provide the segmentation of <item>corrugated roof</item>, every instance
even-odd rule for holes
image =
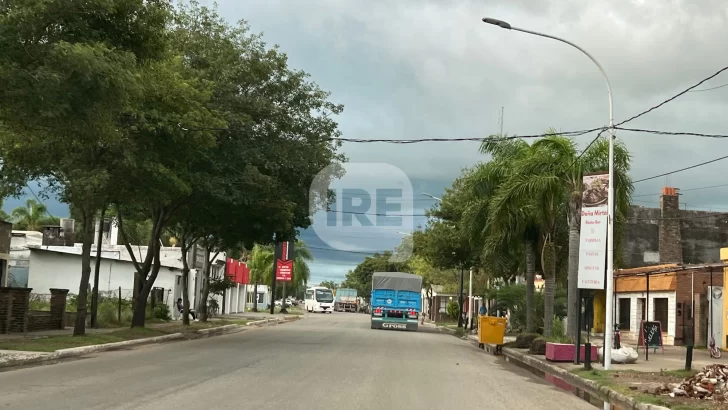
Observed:
[[[650,274],[667,273],[706,269],[721,269],[728,268],[728,264],[721,262],[717,263],[699,264],[690,265],[670,264],[655,265],[637,268],[625,269],[620,269],[615,272],[615,276],[628,276]]]

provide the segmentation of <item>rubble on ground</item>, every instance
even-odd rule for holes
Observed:
[[[672,397],[689,397],[707,400],[724,401],[728,400],[728,389],[726,388],[728,380],[728,366],[721,364],[713,364],[706,367],[701,371],[690,377],[685,379],[680,383],[668,383],[663,386],[662,394]]]

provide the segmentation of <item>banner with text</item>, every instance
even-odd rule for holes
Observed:
[[[605,279],[608,221],[608,204],[609,175],[605,174],[598,174],[584,175],[582,189],[581,230],[580,239],[578,277],[578,289],[605,289]]]
[[[283,281],[288,282],[292,281],[293,271],[293,258],[294,260],[293,246],[294,246],[292,241],[286,241],[284,242],[279,242],[276,247],[276,260],[275,273],[276,281]]]

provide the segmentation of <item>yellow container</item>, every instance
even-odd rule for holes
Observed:
[[[503,343],[507,319],[503,318],[487,316],[479,316],[479,330],[478,328],[479,343],[481,344],[502,345]]]

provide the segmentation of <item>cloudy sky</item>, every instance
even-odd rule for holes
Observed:
[[[580,52],[562,43],[481,23],[484,15],[501,19],[517,27],[548,33],[574,41],[597,58],[611,78],[616,123],[657,104],[728,65],[728,4],[723,0],[666,0],[658,2],[639,0],[493,0],[489,1],[445,0],[219,0],[220,13],[231,21],[244,19],[271,44],[278,44],[290,57],[290,66],[308,71],[316,82],[332,93],[331,99],[346,106],[338,121],[345,137],[398,139],[482,137],[499,132],[500,109],[504,111],[503,131],[519,135],[540,134],[550,127],[565,131],[605,126],[609,120],[605,82],[594,65]],[[402,170],[412,182],[411,198],[414,215],[435,203],[421,193],[439,195],[465,167],[482,160],[477,143],[453,142],[406,145],[346,143],[343,149],[352,162],[388,163]],[[635,181],[727,155],[728,140],[618,132],[633,156],[632,176]],[[728,135],[728,86],[707,91],[690,92],[664,107],[629,123],[625,127]],[[343,230],[334,244],[329,229],[323,240],[309,230],[303,235],[317,258],[313,271],[313,282],[328,279],[338,280],[368,253],[379,248],[391,248],[403,238],[394,227],[381,230]],[[635,205],[658,206],[661,187],[667,185],[683,189],[682,203],[687,209],[728,211],[728,185],[724,177],[728,160],[636,184]],[[728,71],[698,87],[702,90],[728,84]],[[591,134],[575,138],[583,148],[595,135]],[[53,211],[63,214],[63,207],[49,203]],[[424,223],[424,218],[414,218],[413,225]],[[16,204],[6,201],[6,209]]]

